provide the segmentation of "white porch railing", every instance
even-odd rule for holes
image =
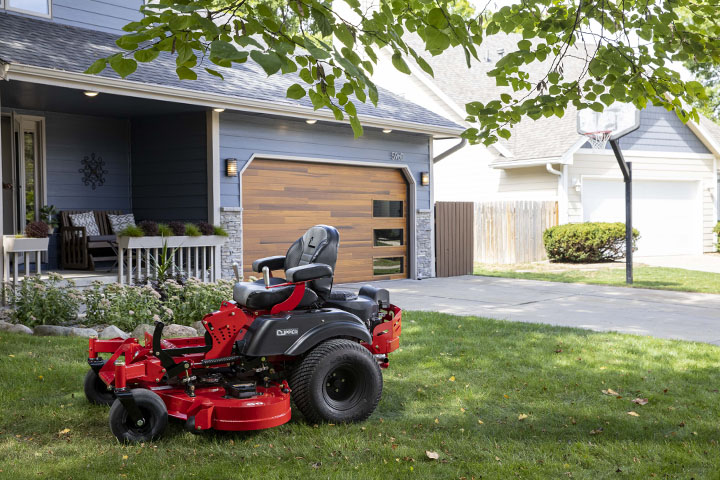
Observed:
[[[157,237],[118,237],[118,283],[137,283],[145,279],[157,278],[157,264],[155,260],[161,257],[164,244],[167,244],[168,254],[173,256],[170,268],[170,275],[174,276],[181,273],[189,277],[194,277],[206,282],[216,282],[220,277],[220,248],[226,241],[227,237],[214,235],[197,237],[183,236]]]

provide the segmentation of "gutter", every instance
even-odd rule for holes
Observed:
[[[6,61],[1,58],[0,59],[0,80],[8,80],[7,75],[10,66],[10,62]]]
[[[12,64],[6,77],[13,80],[84,90],[89,89],[103,93],[113,94],[195,105],[254,113],[261,113],[295,118],[314,119],[347,125],[349,121],[337,121],[331,111],[315,111],[310,107],[225,95],[118,79],[19,64]],[[388,119],[362,114],[358,117],[364,126],[382,129],[392,129],[434,136],[459,136],[465,129],[461,127],[449,127],[426,125],[413,122]]]
[[[433,164],[435,164],[446,158],[466,146],[468,142],[466,138],[462,138],[458,143],[445,151],[439,154],[433,158]]]
[[[545,164],[547,172],[558,176],[562,176],[562,172],[553,168],[551,163],[549,162]]]

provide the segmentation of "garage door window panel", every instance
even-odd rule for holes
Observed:
[[[398,247],[404,245],[404,229],[400,228],[391,228],[387,229],[373,229],[373,239],[375,247]]]
[[[399,257],[375,257],[373,260],[373,275],[376,276],[395,275],[402,274],[405,272],[405,257],[397,256]]]

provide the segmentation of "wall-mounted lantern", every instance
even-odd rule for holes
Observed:
[[[228,158],[225,160],[226,166],[225,173],[227,177],[237,177],[238,175],[238,164],[237,159],[233,158]]]
[[[430,185],[430,181],[429,172],[421,172],[421,185],[424,186],[428,186]]]

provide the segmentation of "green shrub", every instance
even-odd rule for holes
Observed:
[[[160,294],[150,286],[122,285],[115,283],[105,285],[100,282],[93,282],[90,288],[85,290],[84,295],[87,323],[92,324],[111,324],[129,332],[141,323],[153,324],[155,320],[171,321],[172,316],[168,309],[164,308],[160,300]]]
[[[198,222],[196,225],[200,231],[202,235],[207,235],[205,236],[213,235],[214,231],[214,228],[212,224],[208,223],[209,222],[201,221],[203,222]]]
[[[720,220],[716,225],[713,230],[718,236],[720,239]],[[720,242],[719,240],[716,246],[718,252],[720,252]]]
[[[214,284],[206,284],[195,278],[189,278],[185,284],[181,285],[173,280],[166,281],[162,287],[166,298],[164,305],[170,310],[175,323],[187,325],[200,320],[207,314],[219,309],[222,302],[232,298],[233,282],[225,280],[220,280]]]
[[[149,220],[144,220],[139,222],[137,226],[142,230],[145,236],[159,236],[159,227],[157,222]]]
[[[223,227],[219,226],[214,226],[213,229],[213,233],[214,235],[226,237],[230,235],[228,233]]]
[[[73,280],[64,280],[59,274],[50,273],[47,280],[43,280],[38,276],[31,276],[23,279],[17,288],[8,288],[6,292],[8,303],[12,309],[12,317],[14,321],[30,327],[38,325],[58,325],[73,322],[77,317],[82,297],[76,289]]]
[[[160,223],[159,225],[158,223],[158,231],[159,235],[164,237],[173,236],[174,234],[173,230],[171,229],[169,225],[164,223]]]
[[[135,225],[130,225],[132,226],[128,226],[119,232],[118,236],[137,237],[144,237],[144,232],[140,227]]]
[[[185,224],[181,222],[177,221],[171,221],[167,223],[169,227],[172,230],[174,235],[177,236],[183,236],[186,234],[185,231]]]
[[[193,237],[198,237],[202,235],[202,233],[198,227],[194,224],[190,223],[186,223],[188,224],[185,224],[185,235]]]
[[[547,229],[543,235],[544,246],[548,257],[551,261],[558,262],[583,263],[603,262],[616,260],[625,257],[625,224],[620,222],[614,223],[587,222],[583,223],[558,225]],[[636,250],[636,243],[639,238],[639,232],[633,228],[633,251]]]

